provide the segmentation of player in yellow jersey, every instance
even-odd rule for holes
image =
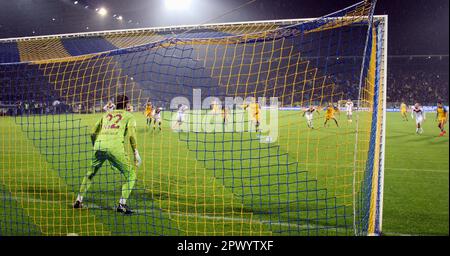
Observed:
[[[153,106],[151,102],[149,101],[148,100],[145,106],[145,109],[144,114],[146,118],[147,121],[147,125],[150,126],[152,122],[153,115],[154,113],[153,114],[154,109],[153,111]]]
[[[334,123],[335,121],[337,127],[339,127],[339,125],[335,117],[335,113],[339,112],[339,109],[336,107],[331,103],[329,103],[327,107],[325,109],[325,120],[324,125],[325,127],[330,119],[334,120]]]
[[[400,111],[402,118],[403,121],[408,121],[407,114],[407,106],[403,101],[400,106]]]
[[[211,113],[214,115],[217,115],[221,113],[221,110],[220,105],[215,99],[211,104],[211,109],[212,109]]]
[[[443,106],[442,102],[439,102],[438,101],[436,118],[439,124],[438,125],[438,126],[441,131],[439,135],[440,136],[442,136],[446,134],[445,127],[445,125],[447,121],[448,116],[448,112],[444,106]]]
[[[260,121],[261,115],[261,109],[257,100],[253,99],[248,105],[244,105],[244,109],[249,109],[249,112],[251,116],[251,121],[254,125],[255,123],[256,132],[259,132]]]

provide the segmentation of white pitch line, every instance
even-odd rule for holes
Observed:
[[[347,230],[344,228],[336,227],[332,226],[310,225],[304,225],[294,224],[286,222],[275,222],[256,220],[255,222],[253,219],[252,223],[277,225],[280,226],[295,227],[306,230],[305,229],[309,228],[309,229],[313,228],[339,230]],[[179,216],[183,216],[191,218],[199,218],[206,219],[221,220],[238,222],[242,222],[249,221],[249,219],[228,217],[222,216],[216,216],[193,214],[163,212],[169,215]],[[19,201],[21,200],[36,203],[62,204],[68,204],[72,203],[68,201],[59,201],[36,199],[32,198],[16,197],[0,197],[0,198],[5,199],[11,199]],[[383,234],[394,236],[427,236],[427,234],[408,234],[392,232],[383,232]],[[95,204],[91,203],[87,205],[87,209],[104,209],[106,208]],[[135,212],[139,214],[152,214],[155,212],[152,210],[142,210],[136,209]]]
[[[405,168],[393,168],[385,167],[386,170],[390,170],[409,171],[413,171],[422,172],[420,171],[427,172],[446,173],[449,173],[449,170],[443,169],[423,169]],[[325,166],[343,168],[352,168],[352,166],[342,165],[338,165],[336,166],[332,164],[311,163],[310,163],[299,163],[300,166],[304,165],[309,166]]]
[[[305,229],[313,229],[315,228],[320,229],[343,230],[348,230],[342,227],[329,226],[317,225],[302,225],[285,222],[274,222],[259,220],[252,220],[251,223],[270,225],[283,226],[290,227],[294,227],[302,229],[306,231]],[[163,212],[169,215],[180,216],[191,218],[198,218],[205,219],[220,220],[238,222],[247,222],[251,219],[239,218],[228,217],[222,216],[216,216],[196,214],[182,213],[175,213],[164,211]],[[70,204],[70,201],[59,201],[36,199],[32,198],[16,197],[0,197],[0,198],[5,199],[11,199],[19,201],[26,201],[36,203],[61,204]],[[107,209],[105,208],[93,203],[88,203],[90,204],[86,204],[87,209]],[[134,212],[140,214],[154,214],[154,210],[145,210],[135,209]]]
[[[303,229],[303,231],[307,231],[304,229],[309,229],[314,228],[323,229],[346,230],[348,230],[342,227],[329,226],[317,225],[310,224],[312,225],[302,225],[285,222],[275,222],[260,220],[252,220],[243,218],[239,218],[220,216],[216,216],[196,214],[182,213],[178,213],[163,211],[166,214],[176,216],[192,218],[208,219],[213,220],[231,221],[234,222],[249,222],[256,224],[274,225],[278,226],[293,227]],[[154,210],[141,210],[137,209],[133,212],[140,214],[154,214]],[[88,204],[87,207],[93,209],[106,209],[103,207],[101,207],[95,204]]]
[[[445,173],[449,173],[449,170],[439,169],[420,169],[404,168],[384,168],[387,170],[392,170],[407,171],[428,172]]]
[[[407,234],[403,233],[391,232],[381,232],[384,234],[390,236],[433,236],[433,234]]]

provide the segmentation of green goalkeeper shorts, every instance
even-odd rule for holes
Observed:
[[[96,150],[94,154],[92,165],[91,173],[87,174],[93,177],[107,159],[110,162],[112,166],[118,169],[125,177],[128,180],[136,179],[134,168],[130,165],[128,156],[124,150]]]

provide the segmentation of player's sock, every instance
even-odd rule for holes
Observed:
[[[93,182],[93,180],[95,173],[99,170],[94,170],[94,172],[84,177],[82,183],[80,187],[80,191],[79,194],[83,199],[83,196],[89,189]]]
[[[78,209],[79,209],[83,208],[83,203],[80,201],[76,200],[76,201],[73,206],[73,208]]]
[[[119,204],[126,205],[126,199],[122,198],[120,198],[119,203]]]
[[[73,203],[73,208],[78,209],[84,208],[83,207],[83,202],[82,204],[83,199],[83,195],[82,197],[79,193],[77,197],[77,198],[74,204]]]
[[[337,120],[334,120],[337,126],[338,128],[339,126]]]
[[[116,210],[116,211],[124,214],[132,214],[133,212],[126,204],[122,204],[120,202]]]

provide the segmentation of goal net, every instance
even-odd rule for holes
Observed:
[[[381,233],[385,113],[387,16],[373,16],[374,1],[364,1],[321,18],[155,28],[0,40],[0,235],[368,235]],[[136,120],[136,139],[142,165],[136,168],[127,133],[122,134],[123,143],[111,154],[93,176],[92,169],[99,156],[91,141],[92,130],[97,121],[109,115],[104,105],[118,100],[120,94],[130,98],[126,108]],[[131,193],[125,202],[134,213],[129,215],[116,212],[125,184],[129,184]],[[83,209],[72,207],[87,176],[93,183],[83,195]],[[342,106],[349,98],[355,104],[350,112]],[[100,131],[107,133],[112,124],[103,124]],[[134,172],[137,178],[134,184],[129,183]],[[153,103],[151,112],[147,107],[148,102]]]

